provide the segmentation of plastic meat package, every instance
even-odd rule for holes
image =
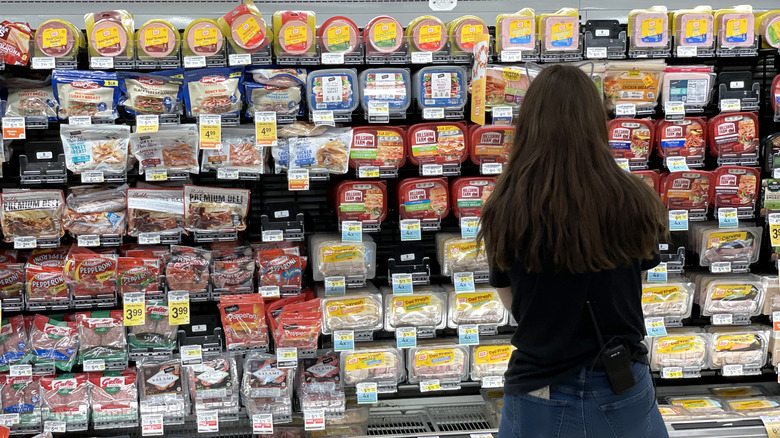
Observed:
[[[569,8],[563,8],[553,13],[545,14],[541,14],[537,16],[537,24],[540,36],[542,51],[555,53],[578,50],[580,44],[579,37],[580,32],[579,13],[577,9]]]
[[[381,296],[377,294],[350,294],[348,295],[325,298],[322,302],[322,310],[323,324],[322,333],[327,335],[339,330],[368,331],[377,331],[382,329],[383,323],[383,309]]]
[[[274,112],[278,115],[301,115],[303,111],[303,100],[307,74],[305,69],[283,68],[279,69],[258,69],[248,70],[247,74],[251,75],[254,82],[245,81],[245,96],[247,103],[246,115],[251,118],[255,117],[255,112],[262,111],[269,111]]]
[[[129,368],[122,371],[109,371],[93,373],[89,373],[91,412],[93,424],[96,429],[112,429],[123,426],[138,426],[138,395],[137,376],[134,368]]]
[[[155,293],[163,290],[161,282],[161,260],[156,258],[124,257],[117,258],[117,273],[118,291],[120,296],[124,296],[125,293],[136,292],[145,293]]]
[[[138,363],[139,398],[142,416],[148,414],[162,414],[164,423],[171,424],[181,423],[185,415],[189,414],[190,408],[189,390],[187,386],[188,381],[183,376],[183,371],[180,359],[176,358],[171,359],[157,358],[143,358]]]
[[[182,35],[182,53],[184,57],[191,56],[202,56],[209,57],[220,56],[224,57],[224,44],[225,36],[220,29],[218,21],[214,19],[204,18],[193,20],[185,29]]]
[[[721,207],[748,208],[752,210],[756,206],[760,184],[760,173],[758,169],[754,168],[734,166],[722,166],[714,171],[715,181],[715,192],[714,201],[716,207]]]
[[[40,393],[39,378],[30,376],[11,377],[9,374],[0,375],[0,406],[3,414],[19,414],[19,420],[18,427],[22,428],[33,427],[40,427],[41,423],[41,400]]]
[[[55,248],[36,248],[31,251],[27,260],[26,270],[32,265],[35,265],[39,267],[48,267],[61,268],[63,267],[69,250],[69,246],[62,246]]]
[[[728,416],[729,412],[724,407],[724,403],[720,398],[705,396],[678,396],[676,397],[668,397],[666,401],[674,407],[681,407],[697,418],[720,418]]]
[[[524,8],[513,14],[499,14],[496,19],[496,51],[500,53],[505,50],[508,51],[531,51],[536,48],[537,36],[535,14],[533,9],[528,8]]]
[[[251,292],[253,288],[253,279],[255,272],[255,264],[251,247],[247,246],[242,246],[223,250],[212,250],[211,282],[214,290],[223,293],[244,293]]]
[[[242,398],[250,416],[261,413],[272,414],[275,422],[289,421],[292,411],[292,401],[295,373],[295,368],[289,368],[283,369],[278,367],[276,356],[262,353],[248,353],[244,359],[243,376],[241,386]]]
[[[184,75],[186,83],[185,100],[188,117],[197,117],[205,115],[238,116],[242,108],[241,92],[243,91],[243,67],[226,67],[222,68],[210,68],[185,71]]]
[[[762,229],[758,227],[741,226],[733,229],[722,229],[716,227],[703,227],[695,229],[695,241],[699,250],[701,266],[708,266],[716,262],[724,262],[755,263],[758,259],[760,248]]]
[[[357,52],[360,38],[360,31],[356,24],[348,18],[341,16],[336,16],[328,19],[322,24],[317,31],[317,38],[323,53],[341,53],[348,54]]]
[[[341,366],[339,353],[328,350],[319,353],[316,358],[302,359],[300,366],[300,370],[297,376],[298,383],[297,392],[302,411],[306,412],[313,409],[324,409],[327,416],[340,416],[345,412],[346,401],[340,373]]]
[[[496,66],[488,66],[486,70],[486,86],[485,105],[490,112],[494,106],[509,106],[515,109],[520,107],[531,81],[536,77],[541,70],[537,67],[533,67],[529,65],[525,67],[494,65]]]
[[[757,153],[759,145],[759,126],[757,114],[749,112],[739,112],[735,113],[723,113],[709,119],[707,125],[710,148],[711,153],[715,156],[739,156],[753,154]]]
[[[344,181],[339,183],[336,189],[336,201],[338,212],[338,217],[340,221],[356,221],[376,223],[381,223],[385,218],[387,214],[387,189],[385,181]]]
[[[255,265],[257,266],[258,286],[277,286],[281,289],[300,289],[302,285],[302,276],[306,263],[306,259],[295,254],[289,253],[282,249],[273,249],[269,250],[261,250],[255,252]]]
[[[288,152],[288,168],[322,169],[331,174],[342,174],[347,173],[353,132],[351,128],[329,128],[324,134],[310,137],[291,138],[287,140]]]
[[[191,396],[195,411],[215,410],[220,414],[230,414],[237,413],[239,409],[239,395],[240,387],[236,361],[234,357],[225,355],[209,356],[203,358],[202,363],[185,366]]]
[[[675,33],[675,46],[693,46],[699,49],[710,49],[714,47],[714,38],[712,10],[710,6],[699,6],[692,9],[681,9],[674,12],[672,26]]]
[[[670,121],[662,120],[657,123],[655,138],[657,142],[657,149],[658,153],[661,158],[681,156],[692,159],[704,160],[705,152],[707,148],[707,136],[706,123],[703,118],[691,117],[687,117],[680,121]]]
[[[665,176],[662,180],[662,197],[670,210],[686,210],[696,212],[707,212],[714,192],[713,176],[710,172],[702,171],[682,171],[680,172],[673,172]]]
[[[728,407],[741,416],[752,417],[776,414],[780,411],[780,398],[774,397],[749,397],[751,398],[731,399],[725,401]]]
[[[765,290],[758,277],[749,275],[737,277],[707,277],[702,280],[702,316],[710,316],[716,314],[745,314],[751,316],[759,315],[764,300]]]
[[[467,72],[463,67],[430,66],[421,68],[414,76],[414,94],[419,108],[441,108],[458,111],[463,109],[468,98],[468,91]]]
[[[710,101],[716,76],[712,67],[697,65],[698,66],[672,67],[667,67],[664,72],[662,91],[662,104],[664,105],[668,102],[678,102],[682,103],[687,107],[695,107],[700,108],[706,106]]]
[[[121,71],[117,73],[120,83],[120,87],[124,95],[120,102],[129,114],[140,115],[165,115],[170,114],[177,115],[181,113],[181,107],[183,88],[183,69],[148,73],[126,72]]]
[[[751,397],[756,397],[766,395],[766,391],[760,387],[754,386],[738,386],[731,385],[727,386],[717,387],[710,388],[710,392],[714,395],[723,399],[737,399]]]
[[[27,117],[42,118],[49,121],[56,121],[58,116],[58,104],[54,96],[50,78],[43,80],[31,79],[20,77],[8,77],[0,80],[0,88],[5,88],[0,95],[5,102],[5,110],[4,117]]]
[[[368,69],[360,73],[361,103],[362,108],[368,113],[372,103],[386,103],[390,113],[405,113],[410,106],[411,84],[411,79],[409,70],[400,68],[380,68],[378,69]]]
[[[663,368],[671,367],[694,368],[702,369],[708,367],[708,359],[711,342],[709,335],[700,332],[692,328],[682,328],[678,329],[667,329],[667,335],[653,337],[650,346],[650,364],[652,370],[659,371]]]
[[[368,280],[374,278],[376,269],[376,245],[368,235],[364,233],[362,242],[342,242],[340,236],[329,234],[316,234],[310,241],[312,259],[313,277],[315,281],[324,281],[324,277],[337,276],[361,276]]]
[[[247,295],[223,295],[218,305],[221,314],[222,324],[225,330],[225,342],[227,350],[239,349],[249,347],[266,347],[269,342],[263,297],[258,294],[251,294]]]
[[[118,115],[116,108],[119,98],[120,92],[116,73],[95,71],[61,70],[57,69],[52,76],[52,83],[55,97],[59,103],[59,119],[67,119],[71,116],[86,116],[110,119],[116,119]]]
[[[409,41],[409,46],[412,52],[437,52],[443,49],[447,41],[446,28],[443,22],[434,16],[427,15],[420,16],[411,21],[406,28],[406,36]]]
[[[371,166],[388,167],[396,169],[400,168],[406,163],[406,132],[402,127],[394,126],[369,126],[353,128],[353,137],[350,152],[349,166],[356,169],[365,166]]]
[[[435,178],[410,178],[402,180],[398,186],[398,202],[401,219],[405,219],[434,220],[438,221],[444,219],[449,212],[449,207],[450,203],[448,193],[449,191],[447,178]]]
[[[127,196],[128,234],[135,237],[142,233],[179,233],[184,231],[183,189],[171,188],[128,188]]]
[[[471,353],[471,380],[480,381],[486,377],[503,377],[508,367],[511,355],[515,348],[510,343],[508,339],[504,340],[500,340],[482,341],[480,345],[472,346]]]
[[[184,290],[192,292],[198,292],[206,290],[209,284],[211,256],[210,252],[202,249],[172,245],[170,251],[170,255],[166,257],[165,270],[166,281],[168,285],[168,290]]]
[[[454,289],[449,291],[448,327],[454,329],[463,324],[487,324],[502,325],[506,324],[508,319],[506,310],[500,300],[498,294],[495,289],[489,286],[477,286],[473,292],[456,292]]]
[[[25,269],[26,286],[26,299],[28,303],[59,301],[68,301],[70,297],[62,266],[40,266],[32,264],[28,264]]]
[[[354,386],[358,383],[373,382],[394,386],[403,381],[405,377],[404,354],[396,348],[389,347],[385,348],[379,347],[373,347],[341,352],[341,373],[342,381],[345,385]]]
[[[469,138],[467,126],[463,123],[453,122],[445,123],[422,123],[411,126],[408,131],[408,155],[411,163],[420,166],[426,164],[463,163],[468,156],[469,147],[468,142]]]
[[[63,211],[64,199],[62,191],[58,190],[41,190],[37,191],[25,191],[3,192],[0,214],[1,225],[5,242],[13,243],[16,237],[62,237],[64,233],[61,219]]]
[[[741,327],[709,327],[708,331],[712,337],[710,356],[710,369],[720,369],[725,365],[738,365],[758,367],[763,367],[767,362],[767,358],[769,335],[769,327],[755,326],[745,326]]]
[[[631,162],[646,163],[652,151],[654,138],[654,132],[655,128],[652,120],[644,119],[630,119],[621,118],[608,121],[608,127],[609,145],[615,158],[620,158],[627,159]]]
[[[245,189],[233,189],[184,185],[184,214],[185,228],[190,231],[213,232],[218,231],[231,232],[246,230],[246,217],[249,207],[250,191]]]
[[[168,307],[166,302],[161,300],[147,300],[145,307],[145,319],[143,325],[134,326],[128,327],[128,343],[131,350],[150,349],[154,351],[165,351],[172,352],[176,346],[176,339],[178,326],[169,324]]]
[[[29,347],[29,343],[23,315],[16,315],[9,318],[3,318],[0,327],[0,371],[8,371],[12,365],[19,363],[25,356]]]
[[[117,258],[114,254],[107,255],[99,254],[79,247],[79,251],[71,250],[64,268],[65,279],[72,292],[73,298],[80,299],[103,298],[114,298],[117,294]]]
[[[508,160],[514,136],[515,130],[514,126],[496,125],[488,125],[484,126],[478,126],[474,129],[471,129],[471,137],[469,145],[469,155],[472,162],[477,165],[484,163],[506,163]]]
[[[326,69],[308,73],[307,79],[307,99],[310,112],[322,110],[351,114],[359,105],[358,75],[354,69]]]
[[[670,40],[667,9],[665,6],[654,6],[647,9],[636,9],[631,11],[628,16],[628,33],[631,44],[631,48],[637,50],[658,49],[662,49],[668,46]]]
[[[84,373],[71,374],[67,373],[56,376],[45,376],[40,378],[40,389],[42,404],[41,412],[43,422],[54,421],[60,421],[65,422],[67,432],[87,430],[89,425],[89,396],[88,375]]]
[[[620,104],[633,104],[640,109],[648,109],[655,106],[659,96],[665,65],[663,61],[638,61],[632,60],[631,62],[623,61],[609,62],[604,80],[604,89],[605,99],[609,107],[613,108]]]
[[[457,218],[468,217],[479,217],[484,204],[492,193],[495,187],[495,178],[491,177],[461,177],[454,180],[451,187],[452,195],[453,212]]]
[[[228,168],[243,172],[260,174],[265,173],[267,165],[268,148],[256,145],[255,129],[235,128],[222,128],[220,149],[203,150],[202,171],[215,170],[222,168]]]
[[[199,143],[197,125],[181,125],[167,129],[161,129],[153,133],[133,133],[130,137],[131,149],[139,164],[139,174],[143,174],[147,170],[153,169],[158,170],[165,170],[169,172],[180,172],[199,173],[198,159]]]
[[[76,317],[79,324],[79,363],[83,363],[88,360],[102,360],[106,362],[119,362],[127,360],[127,340],[124,327],[122,310],[103,310],[77,313]]]
[[[469,347],[452,343],[433,342],[408,349],[407,361],[408,369],[408,383],[415,384],[425,380],[436,379],[447,382],[458,382],[467,380],[469,372]]]
[[[455,273],[460,272],[473,272],[488,271],[489,268],[487,260],[487,256],[484,250],[484,244],[478,244],[475,237],[468,237],[464,238],[454,233],[436,233],[437,256],[443,276],[450,276]]]
[[[650,282],[643,283],[642,288],[642,310],[645,317],[671,317],[688,318],[691,314],[694,297],[694,285],[681,279],[670,279],[670,281],[664,283]]]
[[[30,359],[33,364],[42,363],[53,363],[58,370],[70,371],[75,363],[78,350],[78,323],[74,321],[69,322],[59,321],[39,314],[34,317],[30,330],[30,347],[29,351]]]
[[[23,264],[19,263],[0,263],[0,299],[14,299],[21,300],[23,297],[25,282],[25,269]]]
[[[383,15],[375,17],[369,21],[364,28],[363,37],[367,53],[371,56],[375,56],[379,55],[384,56],[396,53],[403,47],[404,39],[404,29],[402,24],[393,17]]]
[[[28,23],[22,22],[15,22],[3,21],[0,24],[0,63],[15,66],[27,66],[30,55],[30,42],[33,32]]]
[[[133,58],[135,46],[134,36],[134,16],[125,10],[113,10],[93,13],[89,13],[84,16],[86,27],[87,40],[89,45],[89,53],[91,57],[104,57]]]
[[[73,187],[66,200],[66,208],[63,218],[63,227],[73,235],[115,235],[124,236],[126,228],[127,208],[127,185],[116,188],[105,188],[97,186],[87,186]]]
[[[753,10],[750,5],[741,5],[728,8],[717,10],[714,14],[715,33],[717,34],[718,47],[726,48],[741,48],[750,47],[755,45],[755,27]]]
[[[385,330],[392,332],[397,328],[406,327],[413,327],[443,329],[446,325],[446,298],[442,293],[414,291],[414,293],[396,295],[388,294],[384,295],[385,307]]]

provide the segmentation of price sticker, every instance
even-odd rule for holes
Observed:
[[[377,382],[362,382],[356,384],[357,404],[370,404],[378,402]]]
[[[627,104],[619,104],[615,106],[616,117],[621,118],[621,117],[634,118],[636,115],[636,105],[629,103]]]
[[[333,336],[334,348],[337,351],[349,351],[354,350],[355,342],[355,338],[354,331],[350,330],[338,330],[333,332]]]
[[[184,68],[202,68],[206,67],[206,56],[184,56]]]
[[[297,363],[298,359],[298,355],[297,348],[293,347],[286,347],[282,348],[276,348],[277,357],[277,361],[281,363],[287,364],[291,364],[293,365],[286,368],[294,367]],[[282,368],[281,364],[279,367]]]
[[[19,364],[15,365],[9,365],[9,373],[11,377],[27,377],[32,376],[32,365],[26,364]]]
[[[221,148],[221,116],[217,115],[200,115],[199,119],[200,145],[200,149],[205,150],[217,150]]]
[[[454,287],[457,292],[471,292],[475,291],[474,280],[473,272],[460,272],[453,274]]]
[[[413,287],[412,274],[408,273],[394,273],[391,278],[392,284],[392,288],[393,294],[409,294],[413,293]]]
[[[679,379],[683,378],[683,371],[682,367],[666,367],[662,368],[661,377],[665,379]]]
[[[254,434],[273,434],[273,418],[272,414],[254,414],[252,417],[252,425]]]
[[[774,168],[772,172],[774,180],[775,179],[780,179],[780,168]]]
[[[280,290],[279,286],[259,286],[259,294],[264,298],[275,299],[280,297]]]
[[[411,64],[429,64],[433,62],[433,52],[411,52]]]
[[[321,56],[321,64],[326,65],[340,65],[345,63],[345,58],[343,52],[339,52],[335,53],[331,52],[324,52]]]
[[[465,324],[458,326],[458,330],[459,344],[464,345],[479,345],[479,330],[478,325],[474,324]]]
[[[733,365],[723,365],[722,370],[722,375],[725,377],[736,377],[744,375],[744,368],[742,364],[735,364]]]
[[[401,241],[417,241],[421,240],[421,225],[419,219],[402,219],[400,223]]]
[[[467,238],[476,237],[479,231],[480,225],[479,218],[475,217],[461,217],[460,220],[461,234],[462,238]]]
[[[315,126],[335,126],[335,121],[333,111],[329,110],[328,111],[320,110],[318,111],[313,111],[312,118]]]
[[[630,172],[629,160],[624,158],[616,158],[615,160],[618,165],[621,169],[625,171]]]
[[[192,345],[184,345],[180,346],[180,350],[181,362],[183,365],[192,364],[197,364],[202,362],[202,346],[197,344]]]
[[[159,233],[138,233],[138,243],[142,245],[155,245],[161,243],[161,237]]]
[[[255,115],[256,146],[261,147],[273,147],[278,145],[277,130],[277,122],[276,113],[271,111],[257,111]]]
[[[37,239],[33,236],[20,236],[14,238],[14,249],[33,249],[37,247]]]
[[[288,169],[288,190],[293,191],[302,191],[309,190],[310,184],[309,169]]]
[[[720,101],[720,108],[722,112],[737,112],[741,111],[741,99],[724,99]]]
[[[89,359],[83,361],[83,371],[87,372],[104,371],[106,370],[105,360],[101,359]]]
[[[371,101],[369,104],[368,111],[369,121],[373,122],[377,122],[384,123],[389,121],[389,106],[388,102],[382,102]]]
[[[32,69],[41,70],[50,70],[56,68],[56,63],[55,58],[51,57],[32,57]]]
[[[228,61],[230,66],[244,66],[251,65],[252,61],[251,54],[247,53],[242,53],[240,54],[229,54]]]
[[[67,431],[67,427],[66,422],[62,421],[44,421],[44,433],[64,433]]]
[[[380,168],[377,166],[362,166],[358,168],[358,178],[380,178]]]
[[[145,176],[145,181],[168,181],[168,176],[167,169],[152,169],[146,171]]]
[[[513,119],[513,108],[510,106],[497,106],[492,108],[492,120],[494,125],[512,125]]]
[[[417,346],[417,334],[416,327],[403,327],[399,328],[396,328],[395,332],[396,336],[396,342],[397,348],[412,348]]]
[[[663,317],[650,317],[645,319],[645,323],[646,331],[648,336],[667,336],[667,331],[665,326],[665,322]]]
[[[7,140],[21,140],[26,139],[25,124],[25,119],[22,117],[2,117],[2,128],[3,138]]]
[[[77,240],[78,246],[85,247],[100,247],[100,236],[96,235],[78,235]]]
[[[159,115],[136,115],[136,133],[150,133],[157,132],[159,128]]]
[[[684,119],[685,113],[685,105],[681,102],[666,102],[664,106],[665,117],[669,120],[680,120]]]
[[[304,430],[325,430],[325,416],[324,409],[310,409],[305,411],[304,412]]]
[[[284,240],[283,235],[283,230],[263,230],[261,234],[262,242],[280,242]]]
[[[217,169],[217,179],[224,180],[239,180],[239,169],[232,167],[221,167]]]
[[[145,325],[145,295],[141,292],[127,292],[123,294],[124,326],[140,326]]]
[[[362,222],[358,221],[343,221],[342,224],[342,242],[362,242]]]
[[[441,390],[440,380],[436,379],[420,381],[420,392],[428,392],[437,391]]]
[[[711,317],[712,321],[712,325],[733,325],[733,315],[731,314],[715,314]]]
[[[759,416],[766,430],[768,438],[780,438],[780,415],[774,414],[776,415]]]
[[[772,315],[771,320],[773,324],[773,331],[776,332],[780,332],[780,311],[773,311]]]
[[[607,47],[588,47],[586,50],[586,57],[589,59],[603,59],[607,58]]]
[[[327,296],[336,295],[344,295],[346,288],[345,277],[341,276],[334,276],[332,277],[325,277],[324,281],[325,285],[325,293]]]
[[[502,50],[500,53],[501,62],[522,62],[522,51],[514,51]]]
[[[678,46],[677,49],[677,57],[684,58],[689,58],[696,57],[697,55],[697,46]]]
[[[650,282],[666,282],[668,277],[668,271],[666,262],[660,262],[659,265],[647,271],[647,280]]]
[[[207,411],[201,411],[197,412],[197,425],[199,433],[211,433],[218,432],[219,430],[218,411],[214,410]]]
[[[734,228],[738,227],[738,214],[736,208],[718,208],[718,214],[719,228]]]
[[[780,246],[780,213],[770,213],[767,217],[769,225],[771,246],[776,247]]]
[[[190,304],[189,293],[185,291],[168,291],[169,317],[169,325],[186,325],[190,324]]]
[[[430,120],[437,120],[444,119],[445,115],[443,108],[423,108],[423,119]]]
[[[148,414],[146,415],[142,415],[141,419],[142,433],[143,436],[164,436],[163,427],[163,414]]]
[[[481,388],[502,388],[504,385],[504,376],[486,376],[481,378]]]
[[[669,212],[669,219],[670,225],[669,227],[670,231],[688,231],[688,212],[685,210],[673,210]]]
[[[91,125],[92,121],[90,116],[69,116],[68,119],[68,124],[73,125]]]
[[[710,271],[713,273],[729,273],[732,271],[731,262],[712,262],[710,266]]]
[[[19,417],[20,413],[14,413],[10,414],[0,414],[0,424],[7,427],[11,427],[19,424],[20,419]]]
[[[84,184],[103,183],[105,179],[104,172],[102,171],[83,171],[81,174],[81,182]]]
[[[90,69],[114,69],[114,58],[110,57],[96,57],[94,56],[90,58]]]
[[[480,163],[480,171],[482,175],[497,175],[502,173],[504,167],[503,163]]]
[[[443,165],[439,164],[423,164],[421,167],[421,172],[423,176],[439,176],[443,174]]]

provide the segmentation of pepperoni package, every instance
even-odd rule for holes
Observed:
[[[321,298],[312,300],[289,303],[281,307],[281,312],[270,320],[276,348],[287,348],[294,347],[304,351],[317,350],[319,335],[322,329],[323,323],[320,311]],[[269,312],[275,313],[270,306]]]
[[[744,112],[721,114],[710,119],[707,125],[711,153],[716,156],[742,156],[756,153],[759,143],[758,121],[756,113]]]
[[[25,269],[26,283],[26,294],[28,303],[58,301],[68,301],[70,297],[62,266],[40,266],[33,264],[28,264]]]
[[[381,168],[400,168],[406,163],[406,133],[402,127],[392,126],[368,126],[353,128],[353,137],[349,163],[350,167],[357,169],[364,166],[377,166]]]
[[[495,186],[495,178],[491,177],[461,177],[454,180],[451,187],[451,199],[453,212],[457,218],[468,217],[479,217],[484,203],[492,193]]]
[[[25,272],[24,265],[19,263],[0,263],[0,300],[12,299],[21,300],[23,296],[25,277]]]
[[[721,208],[727,207],[740,208],[748,208],[752,211],[756,204],[758,194],[760,185],[760,173],[758,169],[745,167],[733,166],[724,166],[717,168],[714,172],[715,185],[714,192],[714,202],[716,207]]]
[[[381,181],[343,181],[336,187],[336,201],[338,213],[338,217],[340,221],[356,221],[372,223],[380,223],[387,217],[387,189],[385,183]]]
[[[468,150],[468,137],[466,124],[457,122],[444,122],[440,123],[424,123],[411,126],[408,131],[409,160],[415,165],[453,163],[462,163],[467,158]]]
[[[117,271],[118,291],[120,296],[130,292],[152,293],[157,292],[162,290],[160,276],[161,272],[160,259],[154,258],[128,257],[119,257],[117,260]]]
[[[269,250],[263,250],[255,252],[255,261],[258,271],[258,287],[271,286],[276,286],[283,290],[298,290],[301,288],[303,271],[305,267],[305,258],[292,254],[280,249],[273,249]]]
[[[698,212],[706,214],[714,191],[713,175],[709,172],[703,171],[683,171],[668,174],[663,181],[663,197],[667,206],[671,210],[687,210],[690,212]]]
[[[253,286],[253,279],[255,271],[255,262],[252,256],[252,249],[248,246],[244,246],[223,250],[216,250],[212,251],[211,279],[213,290],[222,293],[251,293]]]
[[[687,117],[681,121],[670,121],[662,120],[658,122],[655,136],[658,154],[662,158],[682,156],[686,158],[689,166],[693,164],[697,161],[701,162],[704,158],[707,145],[707,136],[706,123],[703,118]]]
[[[211,255],[209,251],[196,248],[172,245],[170,251],[170,255],[166,257],[165,272],[168,290],[184,290],[192,292],[201,292],[207,289],[209,282],[209,269],[211,261]]]
[[[225,332],[225,340],[226,348],[230,350],[238,348],[253,347],[263,347],[268,345],[268,330],[265,318],[265,313],[263,297],[257,294],[249,295],[230,295],[221,297],[218,306],[220,310],[223,325]]]
[[[113,255],[103,255],[84,251],[86,253],[73,253],[66,262],[64,270],[67,282],[71,286],[74,298],[100,298],[115,297],[117,292],[117,257]]]
[[[401,181],[398,187],[400,210],[401,219],[431,219],[440,220],[447,216],[449,209],[448,187],[447,178],[412,178]]]
[[[477,165],[484,163],[506,163],[509,157],[515,130],[514,126],[506,126],[488,125],[486,126],[478,126],[471,131],[470,140],[470,158],[473,163]]]
[[[635,163],[641,165],[645,165],[653,148],[654,140],[654,126],[652,120],[642,119],[628,119],[620,118],[610,120],[607,127],[610,147],[615,158],[628,159],[630,164]]]

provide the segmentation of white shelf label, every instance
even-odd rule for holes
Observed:
[[[202,362],[202,345],[181,345],[180,350],[181,360],[182,364],[196,364]]]
[[[711,272],[714,273],[730,273],[732,269],[731,268],[731,262],[715,262],[711,263]]]
[[[423,108],[423,119],[430,120],[444,119],[444,108]]]
[[[720,108],[722,112],[737,112],[741,111],[741,99],[724,99],[720,101]]]
[[[90,69],[110,69],[114,68],[114,57],[96,57],[94,56],[90,58]]]
[[[411,52],[411,64],[429,64],[433,62],[433,52]]]
[[[647,336],[663,336],[667,335],[667,331],[665,326],[665,322],[663,317],[649,317],[645,319],[645,324]]]
[[[14,238],[14,249],[33,249],[37,247],[37,239],[33,236],[22,236]]]
[[[141,418],[142,436],[164,436],[163,421],[163,414],[148,414],[146,415],[142,415]]]
[[[254,414],[252,417],[252,425],[254,434],[273,434],[273,419],[272,414]]]
[[[358,404],[372,404],[378,402],[377,382],[361,382],[356,384],[356,390],[357,400]]]
[[[329,126],[335,126],[334,116],[333,111],[329,110],[326,111],[324,110],[313,111],[312,118],[315,126],[322,126],[320,125]]]
[[[482,175],[497,175],[502,173],[504,165],[503,163],[481,163],[480,167]]]
[[[334,53],[326,52],[322,53],[321,60],[321,64],[326,65],[340,65],[345,63],[344,53]]]
[[[65,433],[67,429],[66,422],[62,421],[44,421],[44,433]]]
[[[664,106],[665,114],[667,116],[679,116],[684,117],[685,113],[685,105],[681,102],[666,102]]]
[[[409,294],[413,293],[413,285],[412,274],[408,273],[393,273],[391,277],[392,285],[392,290],[393,294]]]
[[[145,175],[145,181],[168,181],[168,176],[167,169],[149,169],[151,170],[146,170]]]
[[[304,430],[325,430],[325,416],[324,409],[312,409],[304,411]]]
[[[616,158],[615,160],[617,164],[621,169],[625,171],[630,172],[629,160],[624,158]]]
[[[206,56],[184,56],[184,68],[201,68],[206,67]]]
[[[677,49],[677,57],[686,58],[696,57],[697,55],[697,46],[678,46]]]
[[[492,108],[492,120],[494,125],[512,125],[513,117],[513,108],[510,106],[497,106]]]
[[[361,166],[358,170],[358,178],[380,178],[380,168],[377,166]]]
[[[738,219],[738,212],[736,208],[718,208],[718,214],[719,228],[735,228],[739,226]]]
[[[263,230],[261,234],[262,240],[264,242],[279,242],[284,240],[283,235],[283,230]]]
[[[2,134],[4,139],[9,140],[21,140],[26,139],[25,124],[25,119],[22,117],[2,117]]]
[[[100,236],[96,235],[78,235],[77,240],[78,246],[85,247],[96,247],[100,246]]]
[[[280,297],[280,290],[279,286],[260,286],[259,289],[259,294],[264,298],[275,299]]]
[[[459,345],[479,345],[479,328],[477,324],[463,324],[458,326]]]
[[[713,314],[711,320],[712,318],[712,324],[715,325],[733,325],[733,315],[731,314]]]
[[[138,243],[142,245],[151,245],[160,244],[161,238],[160,234],[156,233],[139,233],[138,238]]]
[[[159,115],[136,115],[136,133],[146,133],[157,132],[159,128]]]
[[[90,116],[69,116],[68,119],[68,124],[73,125],[91,125],[92,121]]]
[[[309,190],[310,185],[309,170],[305,168],[303,169],[295,168],[297,169],[288,169],[288,190],[293,191],[302,191]]]
[[[437,391],[441,390],[440,381],[437,379],[433,379],[429,380],[424,380],[419,383],[421,393],[422,392],[428,392]]]
[[[481,388],[500,388],[504,386],[504,380],[503,376],[486,376],[481,379]]]
[[[217,169],[217,178],[223,180],[239,180],[239,170],[235,168],[229,167],[221,167]]]
[[[421,240],[421,224],[419,219],[402,219],[400,223],[401,241],[417,241]]]
[[[443,173],[443,165],[439,164],[423,164],[421,167],[421,172],[423,176],[441,176]]]
[[[20,364],[18,365],[10,365],[9,372],[10,376],[15,377],[27,377],[32,376],[32,366],[28,364]]]
[[[229,66],[244,66],[251,65],[252,61],[251,54],[229,54]]]
[[[342,224],[342,242],[362,242],[362,222],[358,221],[343,221]]]
[[[500,54],[501,62],[522,62],[522,51],[512,51],[502,50]]]
[[[677,156],[679,157],[668,157],[666,160],[666,164],[670,171],[675,172],[684,171],[688,171],[689,169],[686,158]]]
[[[105,371],[106,367],[105,361],[102,359],[91,359],[83,361],[83,370],[86,372],[101,371]]]
[[[218,432],[219,430],[218,411],[214,410],[204,411],[197,412],[197,425],[199,433],[211,433]]]
[[[51,57],[32,57],[32,69],[49,70],[56,68],[56,63],[55,58]]]
[[[607,58],[607,47],[588,47],[586,50],[586,57],[589,59],[602,59]]]
[[[662,368],[661,377],[665,379],[674,379],[683,378],[683,371],[682,367],[666,367]]]
[[[84,184],[99,183],[103,183],[105,178],[103,171],[83,171],[81,174],[81,182]]]
[[[627,117],[632,118],[636,116],[636,104],[620,104],[616,105],[615,110],[617,117]]]
[[[743,365],[739,364],[733,365],[723,365],[722,370],[722,375],[726,377],[735,377],[744,375],[744,370]]]

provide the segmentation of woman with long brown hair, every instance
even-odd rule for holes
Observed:
[[[657,406],[643,342],[645,328],[641,305],[641,271],[658,265],[657,243],[668,234],[668,213],[658,196],[644,181],[620,169],[613,158],[608,145],[606,113],[593,81],[578,67],[556,65],[544,69],[532,82],[521,106],[509,160],[483,210],[479,238],[483,239],[491,270],[490,281],[519,324],[511,341],[515,348],[505,378],[505,399],[499,437],[545,438],[594,437],[662,438],[668,436]]]

